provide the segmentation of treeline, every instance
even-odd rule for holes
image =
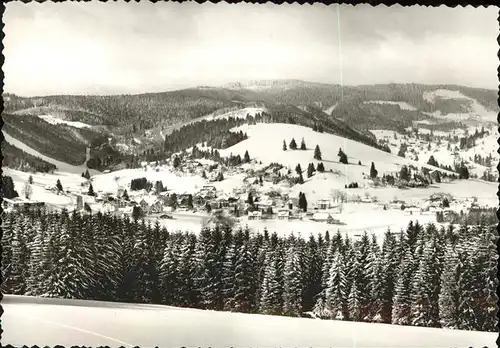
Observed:
[[[188,121],[209,114],[218,109],[233,104],[228,101],[205,97],[199,94],[190,94],[185,91],[174,91],[172,92],[143,94],[135,95],[93,96],[53,96],[41,98],[45,104],[56,104],[75,110],[86,110],[78,121],[94,124],[105,124],[117,126],[124,128],[133,128],[137,131],[153,128],[166,123],[171,124]]]
[[[476,144],[476,140],[477,140],[484,137],[484,136],[489,135],[489,132],[484,130],[484,126],[479,132],[477,128],[473,134],[467,135],[467,133],[464,137],[460,138],[459,145],[459,146],[461,150],[473,148]]]
[[[311,236],[306,239],[296,235],[281,237],[267,232],[254,234],[247,230],[203,229],[199,235],[187,233],[172,233],[161,227],[110,215],[85,215],[39,211],[27,214],[7,213],[4,219],[2,266],[4,281],[2,288],[4,293],[52,297],[164,304],[184,307],[293,316],[313,315],[321,318],[488,331],[496,331],[496,270],[497,264],[496,237],[494,228],[485,225],[438,228],[432,224],[426,226],[410,223],[407,229],[395,235],[388,230],[380,247],[374,236],[365,233],[360,240],[352,240],[339,234]]]
[[[488,167],[492,167],[492,162],[493,158],[491,154],[491,153],[486,156],[482,156],[479,154],[474,154],[473,162],[480,165]]]
[[[54,171],[56,168],[56,166],[30,154],[12,145],[5,141],[2,141],[1,148],[3,157],[2,166],[27,172],[41,172],[48,173]]]
[[[12,179],[12,177],[2,175],[1,178],[1,185],[0,189],[1,197],[10,199],[14,198],[19,197],[18,193],[15,189],[15,185]]]
[[[231,146],[242,140],[246,139],[246,134],[235,133],[231,133],[230,130],[247,122],[246,119],[228,118],[230,119],[220,119],[208,121],[204,120],[186,125],[177,130],[174,130],[171,134],[166,137],[164,144],[164,149],[167,153],[174,153],[193,146],[200,143],[206,143],[206,145],[221,149]]]

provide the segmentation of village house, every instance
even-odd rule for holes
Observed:
[[[207,201],[204,197],[199,194],[198,194],[193,197],[193,205],[198,206],[203,206],[205,205]]]
[[[261,220],[262,218],[262,212],[260,211],[252,211],[248,213],[248,220]]]
[[[316,206],[318,209],[319,210],[325,210],[330,208],[330,200],[326,199],[321,199],[316,201]]]
[[[272,209],[274,204],[273,204],[272,200],[269,199],[265,197],[263,197],[263,199],[255,203],[257,209],[261,211],[263,215],[267,215],[272,214]]]
[[[389,208],[392,209],[397,210],[401,210],[402,206],[403,208],[405,204],[405,201],[399,200],[394,200],[390,202],[389,203]]]
[[[281,220],[289,220],[291,217],[291,211],[288,209],[279,209],[278,214],[278,219]]]
[[[157,199],[152,203],[150,204],[149,209],[149,213],[152,214],[159,213],[163,212],[163,208],[164,206],[162,201],[158,199]]]
[[[229,197],[225,194],[218,197],[210,202],[210,205],[212,209],[220,209],[227,208],[230,206],[229,201]]]
[[[188,208],[189,206],[190,195],[192,199],[193,198],[193,205],[194,203],[194,198],[190,194],[184,193],[185,194],[180,194],[177,198],[177,203],[179,207],[184,208]]]
[[[115,211],[115,215],[119,217],[123,217],[132,216],[133,208],[133,206],[128,206],[123,208],[119,208]]]

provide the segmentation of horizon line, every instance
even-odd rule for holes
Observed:
[[[248,90],[245,85],[254,85],[267,82],[291,82],[318,85],[322,85],[332,87],[360,87],[373,86],[396,85],[411,85],[434,86],[443,86],[464,87],[474,89],[487,90],[500,92],[500,84],[498,89],[483,87],[470,86],[453,83],[432,83],[410,82],[393,82],[365,84],[348,84],[332,83],[292,78],[283,78],[279,79],[249,79],[224,83],[215,85],[204,84],[187,86],[185,87],[177,87],[167,88],[155,91],[150,91],[127,93],[120,92],[100,93],[72,93],[66,94],[62,93],[56,94],[34,95],[24,95],[3,90],[2,96],[11,95],[22,98],[43,98],[61,96],[109,97],[112,96],[133,96],[153,94],[158,94],[202,88],[207,88],[231,90]],[[235,86],[240,84],[243,86],[237,87]]]

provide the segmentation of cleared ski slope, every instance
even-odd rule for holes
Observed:
[[[4,131],[3,130],[3,135],[6,142],[22,150],[27,153],[39,158],[49,163],[53,164],[57,167],[56,171],[69,173],[80,174],[88,169],[85,164],[80,165],[76,166],[54,159],[43,154],[30,147],[21,141],[11,136]],[[97,171],[88,170],[93,173],[97,173]]]
[[[50,346],[61,345],[128,347],[138,346],[143,347],[235,347],[239,346],[262,347],[419,347],[494,347],[497,334],[493,333],[461,331],[376,324],[294,318],[196,310],[154,305],[144,305],[74,300],[46,299],[31,297],[6,295],[2,302],[4,313],[2,319],[3,332],[2,344]]]

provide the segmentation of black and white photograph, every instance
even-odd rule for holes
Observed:
[[[497,347],[498,186],[499,44],[499,7],[329,5],[169,2],[13,2],[6,3],[3,18],[2,164],[1,341],[3,346],[172,347],[270,347],[444,347]]]

